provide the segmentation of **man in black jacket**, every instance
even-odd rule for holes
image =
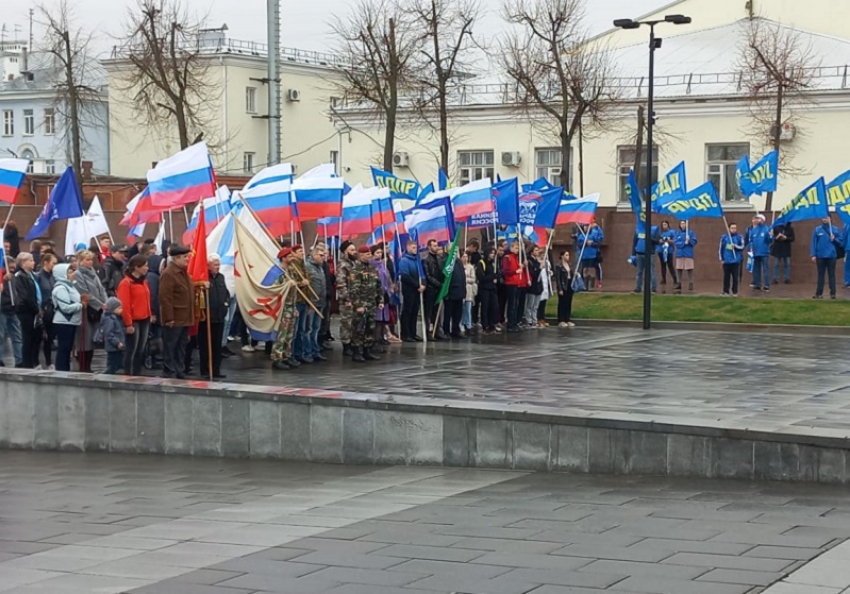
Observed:
[[[34,274],[35,260],[30,252],[21,252],[16,259],[17,271],[15,275],[12,288],[16,314],[21,327],[22,335],[22,359],[20,367],[27,369],[34,369],[37,363],[43,328],[41,314],[43,298]]]
[[[465,338],[461,331],[461,323],[463,312],[463,304],[466,294],[466,275],[463,265],[456,253],[452,256],[454,260],[451,270],[451,274],[448,291],[443,302],[443,333],[454,338]]]
[[[441,289],[444,280],[443,267],[443,263],[437,255],[438,249],[437,241],[432,239],[427,242],[428,252],[423,259],[423,266],[426,276],[426,288],[424,296],[424,305],[426,317],[432,327],[428,330],[431,334],[434,326],[438,325],[437,314],[438,309],[436,302],[437,297]],[[443,331],[438,329],[436,339],[445,339]]]
[[[222,347],[222,341],[224,330],[224,325],[230,303],[230,293],[226,285],[224,276],[220,272],[220,258],[217,254],[213,254],[208,257],[209,283],[208,313],[210,321],[210,329],[208,334],[206,321],[201,321],[198,326],[198,340],[200,351],[200,363],[201,375],[204,379],[210,377],[208,348],[212,348],[212,379],[223,379],[227,377],[221,373]]]
[[[127,246],[116,246],[110,255],[106,257],[99,271],[98,275],[108,296],[112,297],[116,296],[117,288],[124,276],[124,266],[126,262],[129,249]]]
[[[784,270],[784,284],[790,284],[790,270],[791,252],[792,244],[795,240],[795,231],[791,222],[784,225],[777,225],[773,230],[774,241],[771,245],[771,253],[774,259],[773,284],[779,284],[780,269]]]
[[[15,366],[20,368],[22,361],[22,333],[15,309],[15,303],[13,290],[14,276],[16,269],[14,257],[6,257],[6,268],[0,295],[0,346],[5,343],[6,338],[10,339]],[[5,365],[0,357],[0,367]]]
[[[51,252],[43,252],[40,259],[40,270],[35,274],[41,291],[43,307],[42,306],[44,328],[43,341],[43,352],[45,359],[45,366],[49,369],[52,365],[52,349],[54,336],[53,323],[54,309],[52,299],[52,291],[55,283],[54,278],[52,273],[53,269],[58,262],[58,258]]]

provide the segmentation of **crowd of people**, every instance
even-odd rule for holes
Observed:
[[[342,242],[337,259],[321,241],[308,250],[283,240],[278,259],[283,273],[277,282],[291,285],[281,305],[279,331],[262,342],[253,337],[220,270],[220,256],[211,254],[208,263],[209,279],[202,304],[187,271],[190,249],[166,241],[159,247],[150,239],[131,246],[113,246],[108,237],[79,248],[75,254],[59,258],[51,241],[35,241],[23,252],[13,223],[8,226],[3,237],[6,257],[0,305],[0,341],[9,346],[16,367],[70,371],[73,356],[80,372],[91,372],[95,349],[106,352],[105,374],[142,375],[143,369],[160,371],[166,379],[191,376],[196,351],[200,376],[223,380],[222,360],[235,355],[228,345],[241,340],[243,352],[265,351],[276,371],[325,362],[333,340],[341,342],[343,355],[356,362],[376,361],[389,344],[466,339],[474,334],[513,333],[546,326],[547,301],[556,298],[558,327],[572,327],[572,301],[576,290],[601,288],[603,230],[595,224],[577,226],[575,236],[576,267],[568,250],[555,255],[527,240],[505,232],[483,245],[474,237],[447,262],[446,247],[432,240],[421,251],[415,242],[408,242],[399,258],[388,257],[384,243],[371,245]],[[723,269],[722,295],[738,295],[745,267],[752,275],[751,289],[769,292],[771,283],[790,282],[790,249],[796,238],[793,224],[769,227],[760,213],[743,234],[732,223],[720,239],[717,257]],[[677,291],[694,289],[696,232],[684,221],[675,230],[664,220],[648,234],[635,232],[631,260],[637,270],[635,292],[642,291],[644,274],[650,272],[652,290],[656,290],[656,259],[663,285],[670,281]],[[830,297],[836,299],[836,264],[850,246],[850,229],[838,230],[827,217],[813,231],[810,254],[819,271],[815,298],[822,299],[827,279]],[[339,312],[339,339],[332,336],[331,312]],[[845,262],[845,287],[850,287],[850,257]]]

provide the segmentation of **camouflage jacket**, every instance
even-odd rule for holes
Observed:
[[[286,308],[295,306],[298,293],[293,286],[288,292],[288,293],[283,301],[283,306]],[[291,280],[293,280],[288,271],[284,270],[283,274],[279,276],[275,284],[278,285],[283,285]]]
[[[368,263],[356,262],[353,266],[348,276],[349,299],[352,303],[355,310],[362,307],[366,308],[366,313],[370,313],[374,314],[378,305],[383,303],[383,294],[380,282],[376,269]]]
[[[341,306],[350,300],[350,280],[352,269],[355,264],[347,256],[343,255],[339,260],[336,271],[337,298]]]
[[[310,293],[310,287],[301,286],[302,281],[309,278],[306,271],[304,260],[295,259],[289,263],[289,268],[288,273],[298,286],[299,291],[293,288],[293,290],[296,294],[296,304],[307,304],[307,299],[306,298],[313,294]]]

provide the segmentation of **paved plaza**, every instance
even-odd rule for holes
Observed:
[[[353,392],[384,398],[412,397],[421,401],[463,400],[476,407],[565,414],[573,416],[850,438],[850,367],[840,355],[846,349],[847,337],[810,334],[775,334],[744,330],[737,332],[654,330],[608,327],[582,327],[570,329],[553,328],[475,338],[469,341],[433,342],[426,346],[409,344],[391,346],[381,361],[367,364],[344,363],[338,349],[329,355],[331,362],[305,366],[292,372],[273,372],[264,353],[239,354],[223,363],[228,382]]]
[[[0,592],[7,594],[241,594],[264,593],[307,594],[746,594],[837,594],[850,591],[850,523],[850,499],[846,488],[815,485],[529,473],[399,467],[376,468],[146,456],[4,452],[0,454]]]

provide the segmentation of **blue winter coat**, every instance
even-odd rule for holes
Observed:
[[[399,272],[402,285],[418,290],[421,283],[418,260],[417,256],[405,252],[399,264]]]
[[[770,228],[763,223],[757,226],[749,228],[747,236],[747,245],[752,249],[754,257],[764,257],[769,256],[770,248],[773,238],[770,233]]]
[[[840,244],[843,240],[841,233],[838,228],[833,225],[822,224],[815,228],[812,238],[811,245],[811,256],[818,258],[837,258],[836,243]]]
[[[668,259],[674,257],[675,251],[675,238],[676,230],[670,229],[661,233],[661,240],[672,240],[667,246]],[[665,243],[663,242],[656,247],[656,253],[663,256]]]
[[[736,232],[730,235],[726,233],[721,237],[719,247],[719,260],[725,264],[736,264],[742,262],[742,256],[744,248],[744,238]]]
[[[694,252],[693,248],[697,245],[697,238],[695,233],[690,229],[687,231],[677,230],[675,233],[675,243],[678,258],[694,258]]]
[[[115,352],[120,350],[119,345],[125,343],[125,331],[122,321],[115,313],[107,311],[102,315],[101,326],[103,333],[105,349],[108,352]]]
[[[601,228],[597,226],[589,230],[587,234],[579,232],[576,238],[576,246],[578,251],[581,255],[582,260],[596,259],[599,255],[600,245],[604,240],[604,234]],[[594,243],[585,245],[585,235],[587,235],[587,241]],[[584,245],[584,251],[581,250]]]
[[[647,254],[645,233],[640,233],[636,232],[633,239],[633,249],[632,251],[633,255],[638,254],[642,255]],[[660,240],[661,235],[657,226],[653,225],[651,228],[651,243],[649,251],[651,255],[654,251],[654,247]]]

